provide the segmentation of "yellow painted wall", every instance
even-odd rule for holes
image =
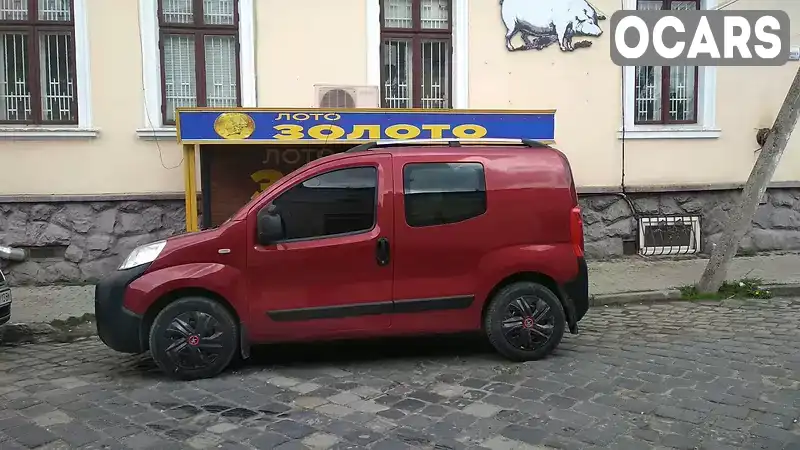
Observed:
[[[5,168],[0,184],[0,194],[82,194],[179,192],[183,189],[180,148],[169,137],[156,143],[138,138],[135,131],[146,126],[144,118],[141,47],[137,1],[86,0],[90,30],[93,125],[101,130],[97,139],[67,140],[0,140],[0,167]],[[507,52],[504,41],[505,30],[497,1],[470,0],[468,33],[469,55],[469,108],[510,109],[556,109],[557,144],[570,157],[579,186],[617,186],[620,182],[622,142],[616,137],[621,125],[621,71],[609,58],[609,19],[600,23],[607,33],[593,40],[593,47],[569,53],[552,46],[542,51]],[[365,85],[367,80],[366,0],[296,0],[290,3],[277,0],[256,0],[256,56],[258,105],[268,107],[311,107],[314,103],[314,84]],[[791,62],[782,67],[719,67],[717,85],[717,125],[722,131],[719,139],[626,140],[626,185],[744,182],[756,158],[755,129],[770,126],[800,62]],[[800,0],[741,0],[730,9],[785,9],[796,22],[800,22]],[[774,180],[779,181],[800,180],[800,138],[794,137]],[[609,17],[619,6],[619,0],[595,0],[596,6]],[[796,32],[792,43],[800,45],[800,36]]]
[[[470,2],[469,69],[469,90],[470,108],[557,108],[556,138],[558,145],[571,159],[577,183],[581,186],[617,186],[621,183],[622,142],[616,135],[622,124],[622,70],[610,60],[609,20],[599,22],[605,33],[598,38],[586,38],[593,42],[592,47],[564,53],[555,45],[543,50],[508,52],[505,47],[505,30],[497,2]],[[771,126],[800,62],[790,62],[780,67],[717,67],[717,127],[723,131],[718,139],[625,139],[626,186],[745,182],[757,157],[755,135],[758,128]],[[800,137],[794,137],[775,176],[774,181],[800,181]],[[784,9],[795,22],[800,22],[800,2],[792,0],[741,0],[727,9]],[[592,3],[608,16],[620,8],[620,0],[596,0]],[[800,45],[800,36],[795,32],[792,43]]]
[[[292,0],[289,4],[284,0],[256,0],[256,24],[257,44],[256,48],[258,99],[260,107],[313,107],[315,99],[314,84],[345,85],[364,85],[366,81],[366,2],[362,0]]]

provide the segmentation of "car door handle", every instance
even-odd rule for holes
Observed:
[[[376,259],[379,266],[384,266],[389,264],[390,258],[390,250],[388,238],[383,238],[379,238],[376,245]]]

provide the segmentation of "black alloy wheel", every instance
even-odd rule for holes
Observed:
[[[551,353],[558,345],[563,337],[566,326],[566,317],[560,300],[550,289],[543,285],[532,282],[517,282],[502,288],[491,300],[484,318],[484,329],[489,340],[498,352],[509,359],[517,361],[537,360]]]
[[[180,379],[193,379],[213,377],[218,374],[230,364],[238,350],[238,328],[232,315],[225,307],[213,300],[200,297],[189,297],[179,299],[165,307],[156,317],[150,331],[150,350],[155,361],[164,372]]]
[[[163,344],[166,348],[165,352],[172,362],[182,370],[195,370],[213,364],[219,357],[223,349],[222,337],[224,333],[219,330],[219,322],[209,314],[197,311],[185,312],[174,318],[159,338],[163,340]]]
[[[530,295],[524,295],[507,304],[505,317],[502,323],[503,334],[510,345],[525,351],[533,351],[546,344],[553,334],[555,318],[552,310],[544,300]]]

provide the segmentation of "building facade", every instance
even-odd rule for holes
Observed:
[[[3,55],[0,73],[0,193],[0,244],[28,248],[30,260],[4,268],[15,283],[90,282],[115,269],[124,255],[137,245],[184,231],[183,155],[176,141],[175,108],[188,106],[298,108],[383,108],[556,110],[555,145],[569,156],[585,213],[587,255],[599,259],[630,254],[706,253],[712,248],[758,155],[757,130],[770,127],[798,66],[795,60],[779,67],[618,67],[610,60],[609,17],[618,9],[784,9],[792,19],[800,19],[800,3],[792,0],[564,0],[565,12],[546,17],[520,0],[296,0],[290,4],[276,0],[7,0],[0,3],[0,27]],[[800,140],[791,141],[741,251],[800,250]],[[554,30],[574,30],[567,35],[531,33],[515,25],[524,21],[552,24]],[[253,189],[263,188],[263,180],[252,179]]]

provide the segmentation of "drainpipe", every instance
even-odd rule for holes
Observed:
[[[22,249],[5,246],[0,245],[0,259],[5,259],[13,261],[23,261],[27,259],[27,254],[26,250]]]

